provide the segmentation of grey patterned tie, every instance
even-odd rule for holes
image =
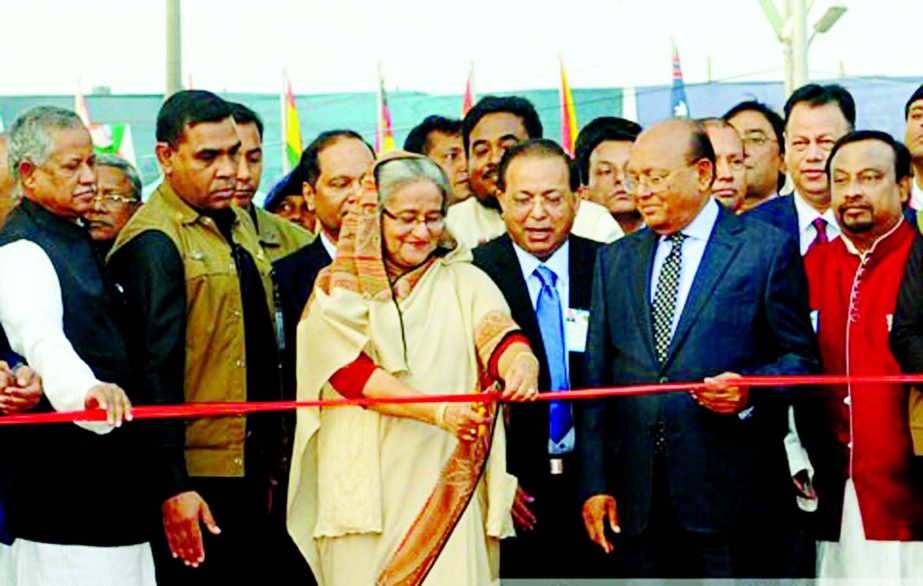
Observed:
[[[661,366],[666,360],[672,336],[671,328],[675,312],[682,264],[682,245],[687,236],[680,233],[675,233],[667,237],[671,244],[671,248],[661,268],[651,308],[655,349],[658,360]]]

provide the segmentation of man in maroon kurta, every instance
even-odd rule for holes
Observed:
[[[854,577],[911,576],[923,570],[923,542],[908,547],[900,542],[923,540],[923,490],[914,484],[911,472],[912,450],[908,416],[908,387],[894,384],[856,384],[806,389],[798,395],[798,428],[815,468],[815,484],[820,505],[816,511],[819,576]],[[826,165],[832,191],[832,205],[844,238],[813,246],[805,258],[813,318],[816,324],[825,373],[857,375],[901,374],[900,368],[889,348],[889,333],[904,267],[917,232],[903,219],[902,206],[909,196],[909,157],[905,148],[883,132],[864,131],[847,134],[835,146]],[[914,557],[916,565],[906,563]]]

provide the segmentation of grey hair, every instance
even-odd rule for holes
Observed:
[[[123,158],[117,155],[109,153],[100,153],[96,155],[96,167],[102,166],[111,167],[120,170],[125,174],[132,186],[132,196],[136,201],[140,202],[142,198],[142,183],[139,174],[133,165]]]
[[[379,195],[379,205],[383,207],[393,194],[401,188],[407,185],[424,181],[428,181],[434,184],[440,191],[442,195],[442,209],[444,213],[451,194],[451,188],[445,175],[441,168],[428,158],[400,158],[380,164],[376,170],[376,179]]]
[[[38,166],[42,165],[53,151],[54,142],[49,131],[83,127],[82,121],[73,111],[51,106],[38,106],[30,109],[20,115],[9,129],[8,136],[8,159],[10,170],[18,190],[20,185],[19,166],[21,162],[26,161]]]

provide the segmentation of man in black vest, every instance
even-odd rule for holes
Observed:
[[[132,386],[131,371],[117,312],[116,292],[105,276],[81,217],[90,208],[97,188],[90,134],[73,112],[51,107],[36,107],[21,115],[10,130],[9,156],[14,177],[24,197],[0,233],[0,272],[13,277],[0,286],[0,321],[13,351],[21,355],[43,378],[45,395],[51,408],[59,411],[106,408],[109,421],[17,429],[16,450],[11,450],[11,489],[7,499],[10,526],[15,537],[10,563],[19,584],[154,584],[153,565],[146,530],[156,509],[146,495],[145,456],[135,428],[115,429],[130,416],[131,405],[124,389]]]
[[[540,362],[539,386],[544,391],[584,387],[583,360],[592,285],[592,269],[599,243],[570,234],[577,208],[576,190],[580,187],[575,166],[559,145],[546,139],[531,139],[508,149],[500,164],[498,177],[499,201],[508,233],[474,250],[474,262],[492,278],[503,293],[515,321],[520,325]],[[508,468],[520,480],[513,512],[518,537],[502,541],[501,572],[502,577],[569,578],[595,576],[602,559],[582,528],[577,487],[577,470],[572,460],[575,432],[571,402],[509,405]]]

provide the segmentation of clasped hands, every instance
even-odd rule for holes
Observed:
[[[739,373],[725,372],[714,377],[708,377],[704,378],[705,387],[689,391],[692,398],[700,405],[714,412],[727,415],[740,413],[746,408],[749,402],[749,386],[735,384],[733,380],[743,378]]]
[[[42,397],[42,386],[41,377],[28,366],[22,365],[16,368],[14,373],[6,362],[0,360],[0,414],[11,415],[26,412],[34,408]]]

